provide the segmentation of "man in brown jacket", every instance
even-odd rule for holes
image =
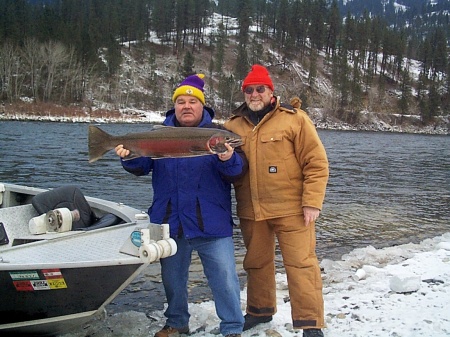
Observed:
[[[300,109],[300,99],[294,99],[289,106],[273,95],[274,87],[267,69],[260,65],[253,65],[242,86],[245,102],[233,112],[232,117],[224,124],[227,129],[240,135],[246,143],[242,146],[249,163],[249,171],[234,184],[237,202],[237,212],[245,245],[247,250],[244,262],[244,268],[248,274],[247,301],[244,330],[248,330],[258,324],[271,321],[276,311],[275,252],[275,236],[277,237],[287,275],[293,324],[294,329],[303,329],[303,337],[321,337],[324,324],[324,312],[321,273],[315,250],[315,222],[319,215],[323,202],[329,173],[326,152],[313,124],[305,112]]]

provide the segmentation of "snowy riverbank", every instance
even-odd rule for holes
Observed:
[[[450,302],[450,233],[441,236],[425,240],[418,244],[409,244],[379,249],[370,246],[355,250],[345,255],[338,261],[322,260],[326,322],[327,327],[324,331],[326,337],[341,337],[345,336],[362,337],[412,337],[427,336],[442,337],[450,335],[450,315],[447,307]],[[163,311],[143,313],[131,311],[108,316],[92,322],[79,331],[64,335],[64,337],[99,336],[152,336],[164,323]],[[257,336],[282,337],[301,337],[301,332],[293,332],[291,323],[286,278],[284,274],[277,274],[278,286],[278,311],[272,322],[267,323],[243,333],[243,337]],[[190,324],[193,337],[210,337],[215,335],[219,322],[215,314],[213,302],[209,301],[197,304],[190,304],[191,320]],[[245,308],[246,289],[241,292],[242,307]]]
[[[98,124],[105,123],[161,123],[164,119],[165,112],[160,112],[137,110],[128,110],[121,111],[120,116],[103,112],[98,112],[93,114],[85,113],[74,115],[53,115],[17,113],[0,114],[0,120],[29,121],[56,122],[75,123],[94,123]],[[410,124],[399,125],[391,124],[376,118],[356,125],[353,125],[338,121],[330,121],[332,120],[323,121],[322,113],[317,111],[320,109],[314,109],[310,116],[318,129],[323,130],[367,131],[425,134],[449,135],[448,124],[443,121],[438,125],[421,126]],[[217,120],[219,123],[224,121]]]

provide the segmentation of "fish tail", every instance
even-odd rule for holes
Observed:
[[[107,152],[112,149],[111,144],[110,146],[111,135],[97,127],[90,124],[88,135],[88,143],[89,163],[93,163],[99,159]]]

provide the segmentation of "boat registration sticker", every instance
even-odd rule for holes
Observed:
[[[17,291],[29,291],[46,290],[63,289],[68,287],[63,276],[59,269],[45,269],[47,270],[34,271],[30,271],[10,272],[10,275],[13,281],[13,283]]]
[[[36,280],[40,278],[38,273],[36,272],[38,271],[21,271],[19,272],[10,272],[10,275],[13,280]]]

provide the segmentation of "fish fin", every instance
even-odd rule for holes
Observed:
[[[171,126],[159,125],[152,125],[151,130],[156,129],[171,128],[172,128]]]
[[[90,124],[88,134],[88,143],[89,163],[93,163],[99,159],[107,152],[113,148],[110,144],[111,136],[106,132],[95,126],[91,125]]]
[[[152,126],[149,131],[155,131],[163,129],[173,129],[177,127],[173,126],[159,125],[158,125],[152,125]]]

